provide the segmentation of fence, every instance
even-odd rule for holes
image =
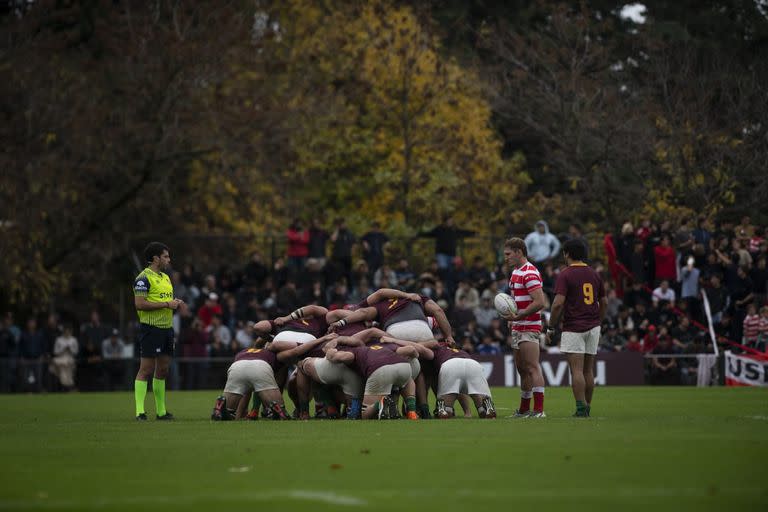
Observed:
[[[633,352],[599,352],[596,361],[596,381],[598,385],[710,385],[723,383],[724,365],[723,357],[710,354],[690,355],[645,355]],[[123,391],[133,389],[133,383],[138,367],[138,358],[123,359],[80,361],[77,365],[75,377],[76,388],[80,391]],[[173,359],[168,380],[169,389],[179,390],[222,389],[226,380],[227,370],[232,361],[231,357],[213,358],[189,358],[181,357]],[[57,379],[48,369],[48,360],[18,360],[0,359],[2,366],[0,373],[0,392],[55,392],[64,390]],[[490,386],[518,387],[521,379],[515,368],[512,354],[503,354],[492,356],[474,356],[483,366]],[[540,360],[547,387],[570,385],[570,376],[565,355],[543,353]],[[676,361],[676,367],[669,374],[660,374],[652,363],[654,358]]]

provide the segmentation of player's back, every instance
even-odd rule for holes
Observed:
[[[586,264],[574,264],[563,270],[558,277],[555,288],[555,293],[565,297],[563,320],[563,330],[571,332],[585,332],[600,325],[600,309],[599,302],[605,295],[602,279],[597,272]]]

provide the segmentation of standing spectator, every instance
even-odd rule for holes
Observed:
[[[53,350],[53,356],[49,368],[52,374],[56,376],[65,391],[71,391],[75,389],[75,384],[76,356],[78,352],[78,343],[76,339],[72,334],[72,326],[65,325],[62,334],[55,339]]]
[[[235,339],[238,345],[242,349],[251,347],[253,343],[254,339],[254,322],[249,322],[243,323],[241,322],[237,331],[235,335]]]
[[[171,280],[175,296],[180,299],[189,304],[195,304],[199,297],[199,290],[193,286],[188,286],[185,282],[181,273],[177,271],[171,272]]]
[[[635,240],[632,253],[629,258],[629,265],[628,269],[632,274],[634,282],[641,283],[648,283],[648,277],[647,264],[645,256],[645,248],[641,240]]]
[[[397,268],[394,270],[397,278],[397,288],[404,291],[411,291],[416,285],[416,275],[411,269],[408,260],[405,258],[400,258]]]
[[[709,248],[710,242],[712,239],[712,234],[708,228],[708,220],[704,217],[699,217],[697,223],[697,227],[693,230],[692,235],[696,244],[702,244],[705,248]]]
[[[219,297],[215,292],[211,292],[207,297],[205,303],[198,310],[197,315],[206,329],[210,326],[213,316],[216,315],[223,316],[223,311],[222,306],[218,303]]]
[[[327,243],[330,237],[329,233],[322,228],[318,218],[315,217],[311,220],[309,232],[309,258],[316,260],[320,268],[324,268],[326,264],[326,249]]]
[[[652,301],[654,306],[658,305],[660,301],[665,301],[673,306],[675,305],[676,295],[673,289],[669,287],[669,282],[666,280],[662,280],[659,287],[653,290],[652,297]]]
[[[0,325],[0,393],[15,390],[16,385],[14,377],[17,367],[17,359],[19,347],[20,332],[13,322],[13,314],[10,312],[5,312]]]
[[[380,268],[378,268],[374,274],[373,281],[374,287],[379,288],[398,288],[398,280],[395,271],[385,262]]]
[[[82,345],[90,344],[94,347],[100,347],[101,341],[109,336],[110,328],[101,322],[100,315],[97,310],[92,310],[90,316],[90,322],[81,325],[80,332],[80,341]]]
[[[665,234],[661,238],[661,244],[653,248],[654,256],[655,279],[657,283],[663,280],[674,281],[677,277],[677,265],[675,249],[671,245],[669,236]]]
[[[759,257],[756,261],[755,265],[750,272],[750,276],[753,286],[754,299],[757,304],[765,304],[768,293],[768,269],[766,264],[768,261],[765,257]]]
[[[225,295],[223,308],[222,319],[223,324],[228,327],[231,332],[235,332],[242,314],[241,308],[238,306],[237,301],[234,295],[228,293]]]
[[[263,282],[267,277],[269,272],[267,267],[264,263],[261,253],[258,251],[254,251],[251,256],[250,260],[244,269],[244,277],[247,284],[258,287],[262,286]],[[176,287],[173,288],[176,292]]]
[[[49,354],[53,352],[56,339],[61,335],[61,328],[59,324],[59,316],[55,313],[51,313],[47,316],[46,325],[41,329],[45,340],[45,352]]]
[[[680,274],[681,288],[681,300],[687,304],[688,312],[695,318],[699,318],[700,313],[699,288],[700,270],[694,267],[695,260],[693,256],[689,256],[685,266],[681,270]]]
[[[455,330],[460,332],[471,322],[476,322],[472,309],[467,307],[463,295],[455,304],[452,311],[451,324]]]
[[[625,267],[630,268],[632,263],[632,255],[634,251],[636,239],[633,225],[629,222],[625,222],[622,226],[620,235],[617,240],[615,246],[617,258]]]
[[[660,337],[658,345],[650,352],[655,356],[651,358],[652,371],[651,372],[651,385],[678,385],[680,382],[680,372],[675,358],[667,358],[659,357],[659,355],[669,355],[677,353],[670,337],[668,335]]]
[[[746,267],[739,266],[737,269],[737,274],[734,280],[732,288],[730,289],[732,302],[732,335],[734,339],[739,340],[743,338],[743,322],[747,312],[747,306],[753,302],[754,297],[752,289],[752,283],[747,274]]]
[[[352,250],[355,242],[355,238],[351,231],[347,228],[346,222],[344,218],[338,218],[335,223],[335,228],[330,238],[333,243],[331,255],[333,266],[333,276],[332,281],[336,281],[340,277],[345,277],[348,283],[352,283]]]
[[[738,266],[751,267],[753,263],[753,258],[749,251],[745,248],[747,243],[740,239],[734,238],[731,242],[731,253],[730,260]]]
[[[289,278],[283,286],[278,290],[276,298],[276,305],[278,313],[282,315],[286,315],[298,308],[300,306],[298,293],[294,279]]]
[[[288,267],[294,276],[298,276],[303,268],[309,253],[309,242],[310,238],[309,231],[304,228],[300,219],[294,219],[288,228],[286,233],[287,243],[287,251]]]
[[[45,340],[42,332],[38,328],[37,321],[34,317],[30,317],[27,321],[25,330],[22,332],[20,340],[20,349],[22,376],[22,386],[28,390],[42,391],[42,373],[43,357],[46,355],[45,350]]]
[[[753,304],[748,304],[747,311],[743,323],[743,341],[746,346],[757,347],[758,338],[760,334],[761,318],[757,311],[757,307]]]
[[[443,222],[428,232],[421,232],[419,236],[435,238],[435,252],[438,268],[443,273],[452,269],[453,261],[457,254],[457,245],[460,238],[468,237],[475,235],[474,231],[460,229],[455,226],[454,220],[452,215],[447,215],[443,217]]]
[[[768,306],[762,306],[760,309],[760,318],[758,338],[758,348],[764,352],[768,353]]]
[[[748,242],[750,238],[754,235],[755,231],[755,227],[751,224],[751,220],[749,216],[743,216],[741,222],[741,223],[734,228],[736,238],[742,242]]]
[[[537,267],[548,261],[553,259],[558,255],[561,245],[557,237],[550,233],[548,225],[543,219],[536,222],[534,231],[528,234],[525,239],[525,243],[527,250],[529,260],[533,262]]]
[[[568,233],[566,236],[566,240],[577,240],[584,246],[585,250],[585,262],[589,257],[589,245],[588,241],[584,235],[580,224],[575,223],[570,225],[568,229]]]
[[[373,222],[371,229],[361,237],[361,241],[363,249],[363,257],[367,263],[371,273],[375,273],[384,263],[385,252],[389,242],[389,237],[381,231],[379,222]]]
[[[692,251],[695,241],[692,234],[692,231],[688,224],[689,220],[687,218],[683,218],[675,236],[675,248],[678,254],[681,259],[687,256]],[[678,263],[682,266],[682,260]]]
[[[719,274],[711,275],[710,281],[710,285],[705,291],[710,307],[713,324],[720,324],[724,311],[729,307],[729,299],[727,291],[723,288]]]
[[[756,227],[754,234],[749,240],[747,245],[747,249],[753,258],[753,260],[758,257],[761,247],[766,243],[765,236],[765,230],[760,227]]]
[[[125,381],[126,370],[125,349],[125,343],[121,337],[118,329],[112,329],[110,336],[102,341],[101,348],[101,355],[103,363],[105,390],[111,391],[123,388]]]

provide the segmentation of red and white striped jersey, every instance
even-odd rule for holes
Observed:
[[[518,268],[514,269],[509,281],[510,294],[515,300],[518,310],[521,311],[528,307],[533,301],[531,296],[531,292],[542,288],[542,279],[538,270],[532,263],[528,262]],[[512,331],[529,332],[542,332],[541,312],[537,312],[520,321],[512,322]]]

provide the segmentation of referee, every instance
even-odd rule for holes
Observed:
[[[173,289],[169,276],[164,272],[170,265],[169,247],[159,242],[151,242],[144,250],[145,259],[148,265],[136,278],[134,282],[135,305],[140,323],[138,338],[140,350],[140,366],[134,383],[136,414],[137,421],[147,421],[144,405],[147,389],[147,382],[152,376],[152,389],[155,400],[157,420],[174,420],[173,415],[166,410],[165,398],[166,380],[172,355],[174,351],[174,332],[172,328],[173,311],[186,305],[182,300],[174,298]]]

